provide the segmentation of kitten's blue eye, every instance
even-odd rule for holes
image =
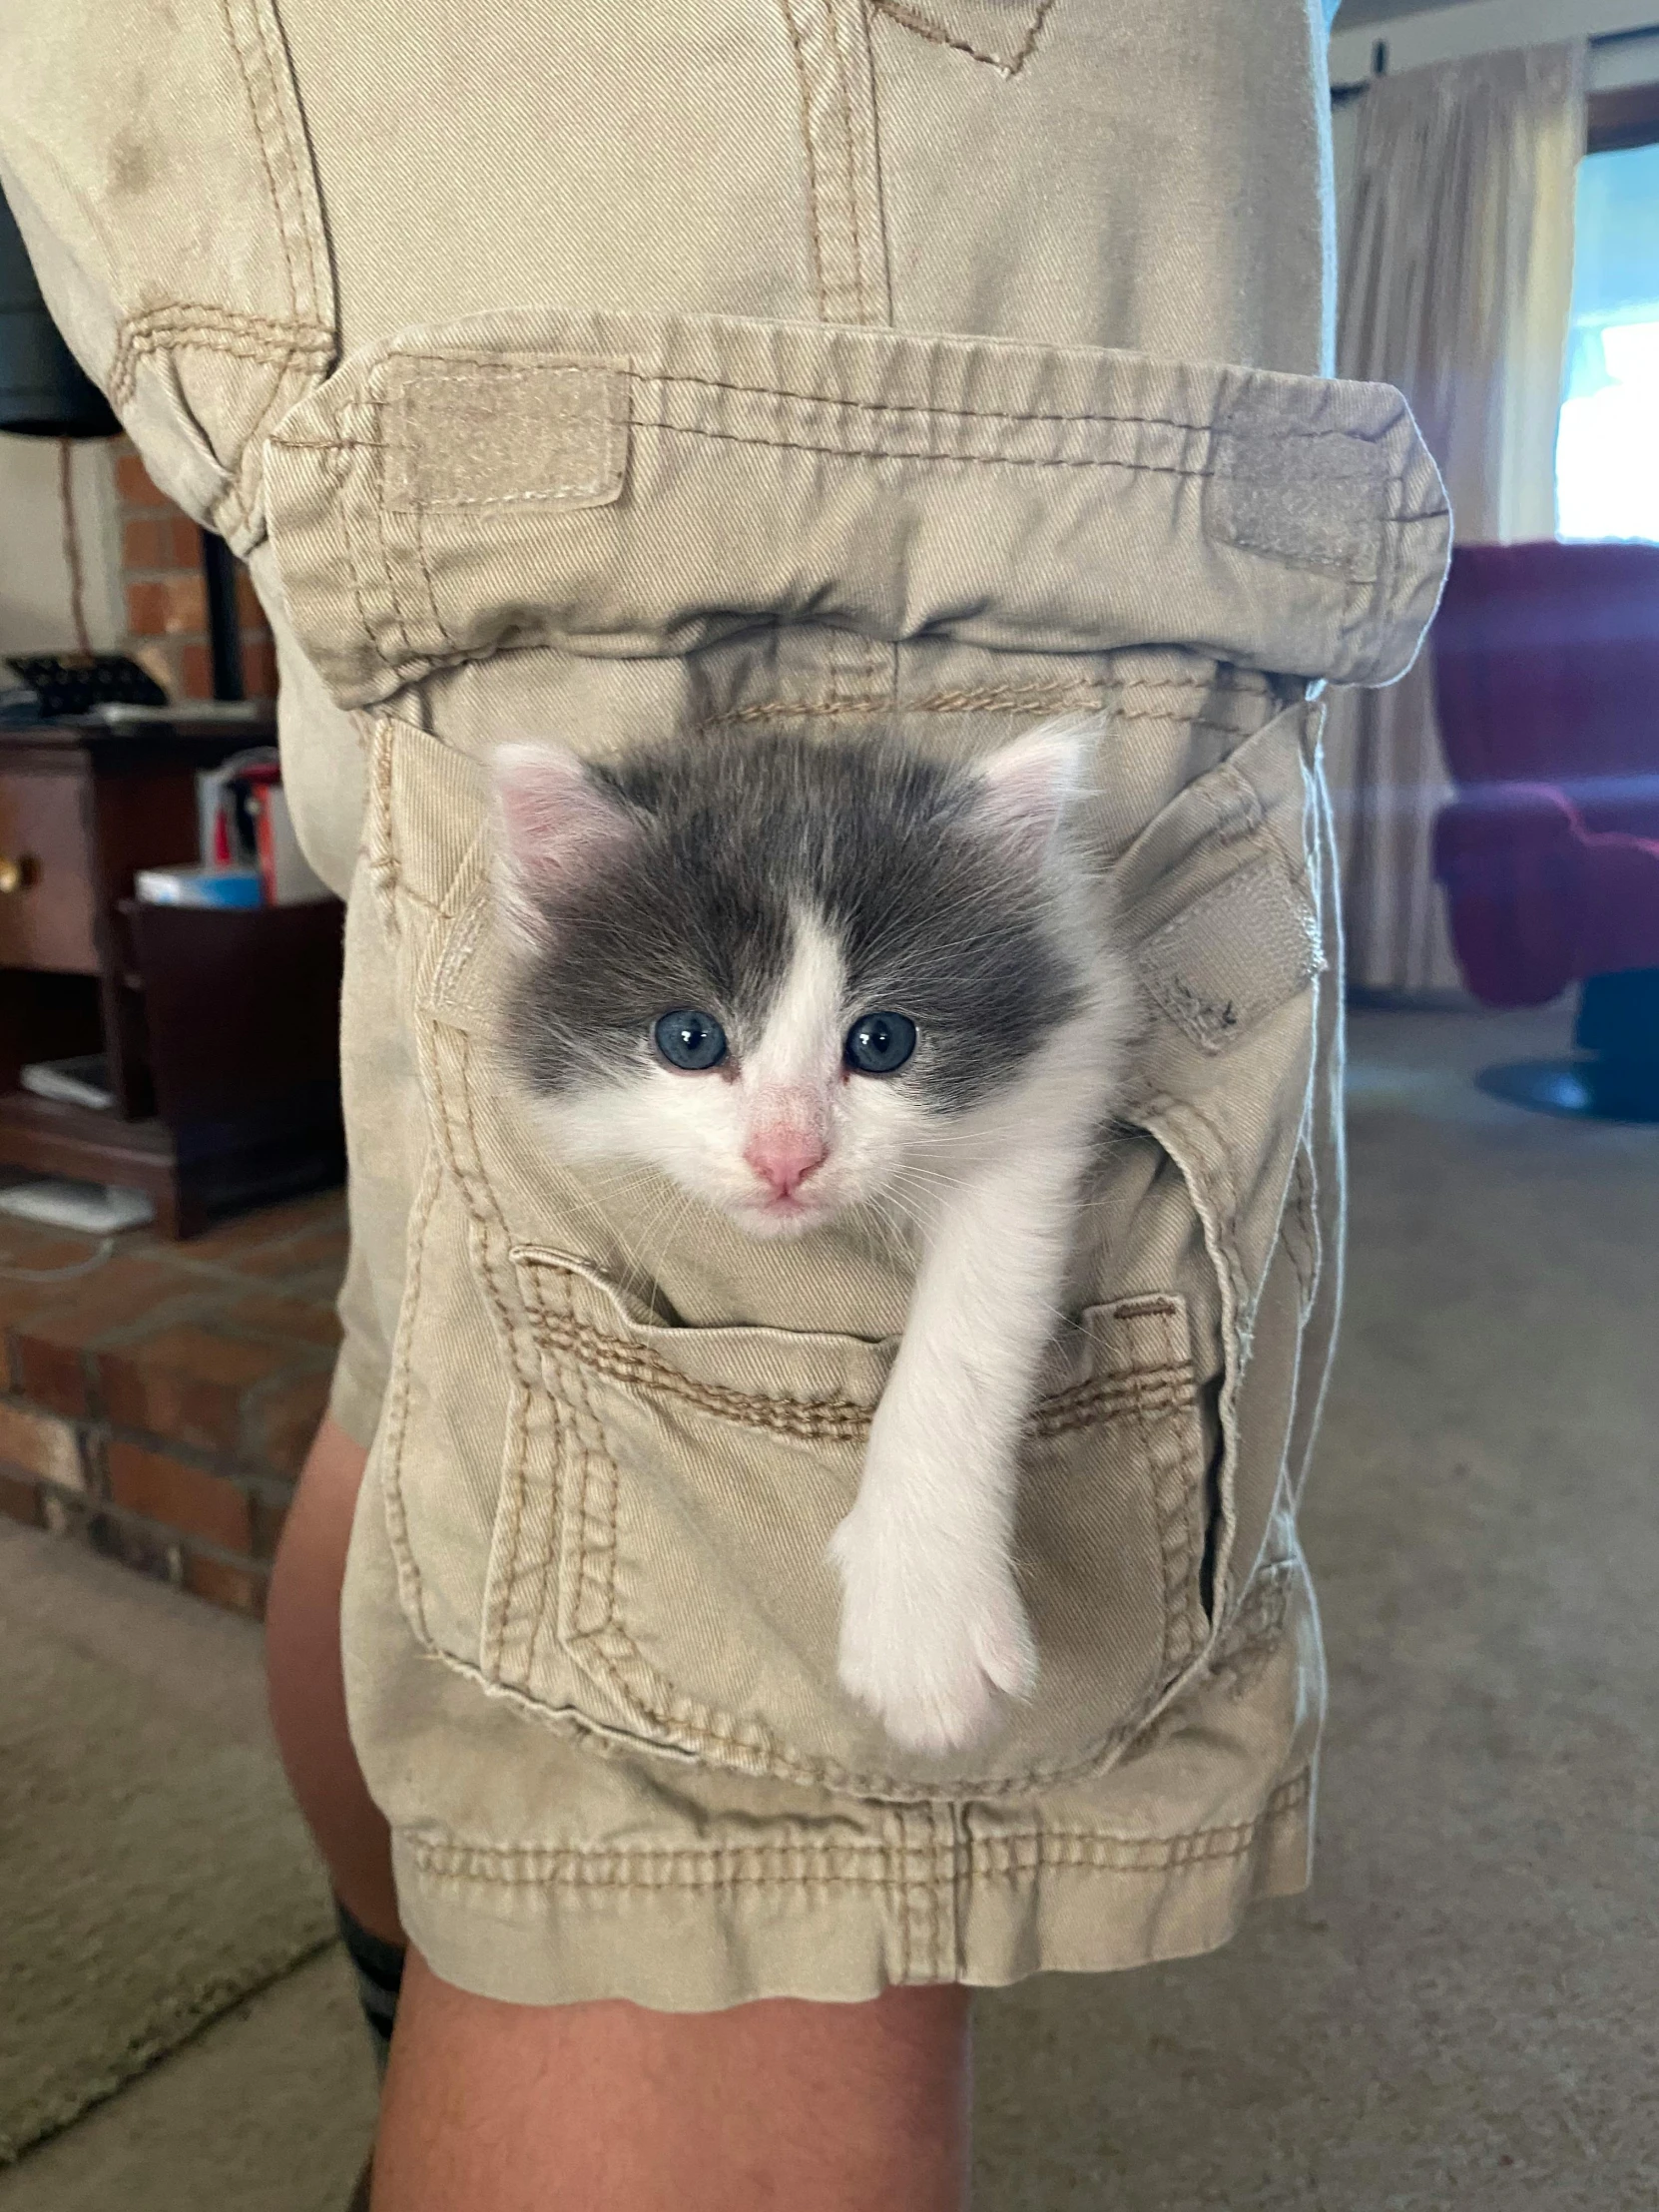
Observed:
[[[655,1024],[653,1034],[657,1047],[665,1059],[676,1068],[691,1071],[704,1071],[718,1066],[727,1056],[726,1033],[713,1016],[695,1009],[678,1009],[665,1014]]]
[[[876,1011],[865,1015],[852,1025],[845,1039],[844,1054],[847,1065],[857,1071],[873,1075],[887,1075],[902,1067],[914,1053],[917,1041],[917,1027],[907,1016],[893,1011]]]

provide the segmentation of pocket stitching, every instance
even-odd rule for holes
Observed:
[[[1052,4],[1052,0],[1039,0],[1031,12],[1023,44],[1011,55],[1001,54],[976,47],[964,39],[950,34],[941,23],[901,0],[873,0],[874,8],[903,28],[933,43],[962,53],[977,61],[990,65],[1009,79],[1019,74],[1034,51]]]
[[[383,1499],[389,1539],[410,1622],[423,1646],[430,1650],[434,1642],[426,1618],[423,1578],[409,1538],[407,1514],[403,1498],[403,1458],[412,1376],[410,1348],[419,1301],[425,1253],[441,1173],[436,1150],[429,1146],[411,1214],[408,1279],[392,1360],[392,1384],[385,1430]]]
[[[545,1350],[564,1354],[573,1366],[594,1371],[618,1382],[681,1399],[718,1418],[809,1439],[859,1441],[868,1431],[873,1412],[846,1398],[812,1400],[743,1391],[728,1385],[698,1382],[649,1349],[575,1318],[567,1307],[555,1314],[537,1293],[531,1326]],[[1025,1434],[1045,1438],[1087,1428],[1140,1397],[1161,1398],[1177,1392],[1192,1378],[1191,1354],[1125,1370],[1119,1379],[1095,1377],[1039,1400],[1026,1417]],[[1155,1293],[1104,1303],[1106,1311],[1128,1320],[1151,1318],[1171,1326],[1179,1311],[1172,1301]],[[582,1279],[575,1272],[518,1250],[513,1256],[538,1286],[545,1275],[569,1282]]]
[[[1132,1740],[1166,1691],[1171,1663],[1171,1607],[1164,1455],[1151,1447],[1147,1422],[1158,1414],[1197,1410],[1190,1354],[1147,1372],[1154,1388],[1125,1390],[1121,1409],[1131,1414],[1148,1447],[1142,1457],[1166,1566],[1157,1667],[1144,1692],[1116,1724],[1074,1760],[1029,1767],[1016,1775],[915,1782],[848,1769],[833,1759],[809,1757],[757,1718],[751,1720],[685,1694],[642,1649],[617,1610],[615,1572],[621,1483],[615,1452],[578,1358],[562,1362],[602,1451],[585,1442],[577,1517],[582,1532],[577,1612],[591,1557],[589,1494],[595,1459],[602,1457],[606,1488],[602,1617],[589,1629],[573,1619],[568,1636],[574,1658],[579,1645],[587,1665],[599,1671],[627,1716],[651,1725],[669,1739],[647,1738],[649,1750],[735,1752],[739,1767],[795,1782],[916,1802],[966,1792],[994,1798],[1088,1774]],[[1157,1319],[1167,1346],[1179,1311],[1172,1301],[1150,1294],[1145,1300],[1120,1302],[1119,1309]],[[1093,1420],[1113,1411],[1104,1392]],[[537,1303],[531,1323],[548,1318],[545,1305]],[[1191,1465],[1178,1440],[1176,1456],[1183,1469]],[[1191,1538],[1183,1546],[1190,1572]]]

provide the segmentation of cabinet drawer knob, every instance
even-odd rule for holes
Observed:
[[[15,894],[27,889],[36,878],[38,871],[38,864],[29,856],[0,855],[0,895]]]

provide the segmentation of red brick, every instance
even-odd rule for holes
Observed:
[[[40,1491],[35,1483],[0,1471],[0,1514],[30,1526],[39,1527],[45,1525]]]
[[[199,527],[184,514],[174,514],[169,525],[169,548],[171,563],[174,567],[200,573],[203,554],[203,534]]]
[[[242,1298],[223,1317],[229,1326],[288,1341],[297,1341],[327,1349],[335,1348],[342,1334],[337,1317],[332,1307],[312,1301],[261,1292]]]
[[[138,638],[156,638],[167,634],[167,598],[163,586],[158,580],[129,581],[126,592],[128,634]]]
[[[132,634],[139,637],[198,637],[206,630],[208,618],[205,581],[200,572],[177,571],[162,577],[127,583],[128,626]]]
[[[207,645],[187,642],[179,653],[179,693],[185,700],[208,701],[215,697],[215,689],[211,657]]]
[[[266,1575],[186,1550],[183,1566],[183,1585],[193,1594],[221,1607],[259,1619],[264,1617],[268,1584]]]
[[[291,1362],[290,1349],[220,1336],[185,1323],[97,1355],[103,1408],[114,1422],[207,1448],[233,1449],[240,1439],[243,1393]]]
[[[0,1461],[28,1473],[48,1477],[66,1490],[83,1490],[85,1483],[77,1433],[71,1422],[7,1401],[0,1401]]]
[[[245,628],[269,633],[264,610],[247,567],[239,562],[235,570],[236,596],[240,619]]]
[[[284,1474],[297,1475],[326,1407],[331,1378],[326,1371],[291,1378],[261,1393],[253,1412],[251,1443],[266,1464]]]
[[[129,1510],[186,1536],[196,1536],[229,1550],[250,1553],[253,1545],[253,1517],[249,1495],[226,1478],[168,1455],[119,1439],[111,1439],[106,1450],[112,1499]]]
[[[188,1284],[175,1272],[139,1255],[118,1255],[103,1267],[13,1325],[14,1364],[18,1385],[27,1397],[52,1410],[78,1416],[91,1410],[92,1396],[85,1353],[98,1342],[124,1327],[155,1318]]]
[[[121,498],[131,506],[142,508],[169,508],[173,504],[154,484],[137,453],[129,450],[119,453],[116,466],[116,481]]]
[[[171,525],[166,517],[137,515],[127,520],[123,532],[123,562],[128,569],[154,569],[169,565],[172,551]]]

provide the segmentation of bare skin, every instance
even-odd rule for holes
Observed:
[[[512,2005],[464,1992],[438,1978],[411,1948],[375,2148],[373,2212],[961,2212],[966,2200],[970,2052],[968,1992],[955,1986],[895,1989],[858,2005],[770,1998],[713,2014],[664,2014],[616,2000],[544,2008]],[[303,1469],[274,1569],[267,1625],[272,1716],[290,1783],[341,1899],[373,1933],[401,1942],[386,1823],[370,1799],[347,1733],[337,1625],[345,1550],[366,1454],[325,1418]]]
[[[389,1828],[369,1795],[349,1740],[340,1660],[339,1611],[347,1542],[367,1454],[336,1422],[325,1416],[305,1460],[273,1568],[266,1623],[268,1691],[274,1727],[290,1786],[328,1869],[336,1893],[360,1923],[387,1940],[403,1941],[391,1872]]]
[[[969,2045],[967,1993],[959,1988],[898,1989],[856,2006],[770,1999],[711,2014],[663,2014],[615,2000],[547,2009],[511,2006],[455,1990],[411,1954],[382,2110],[371,2205],[380,2212],[960,2212],[965,2203]]]

